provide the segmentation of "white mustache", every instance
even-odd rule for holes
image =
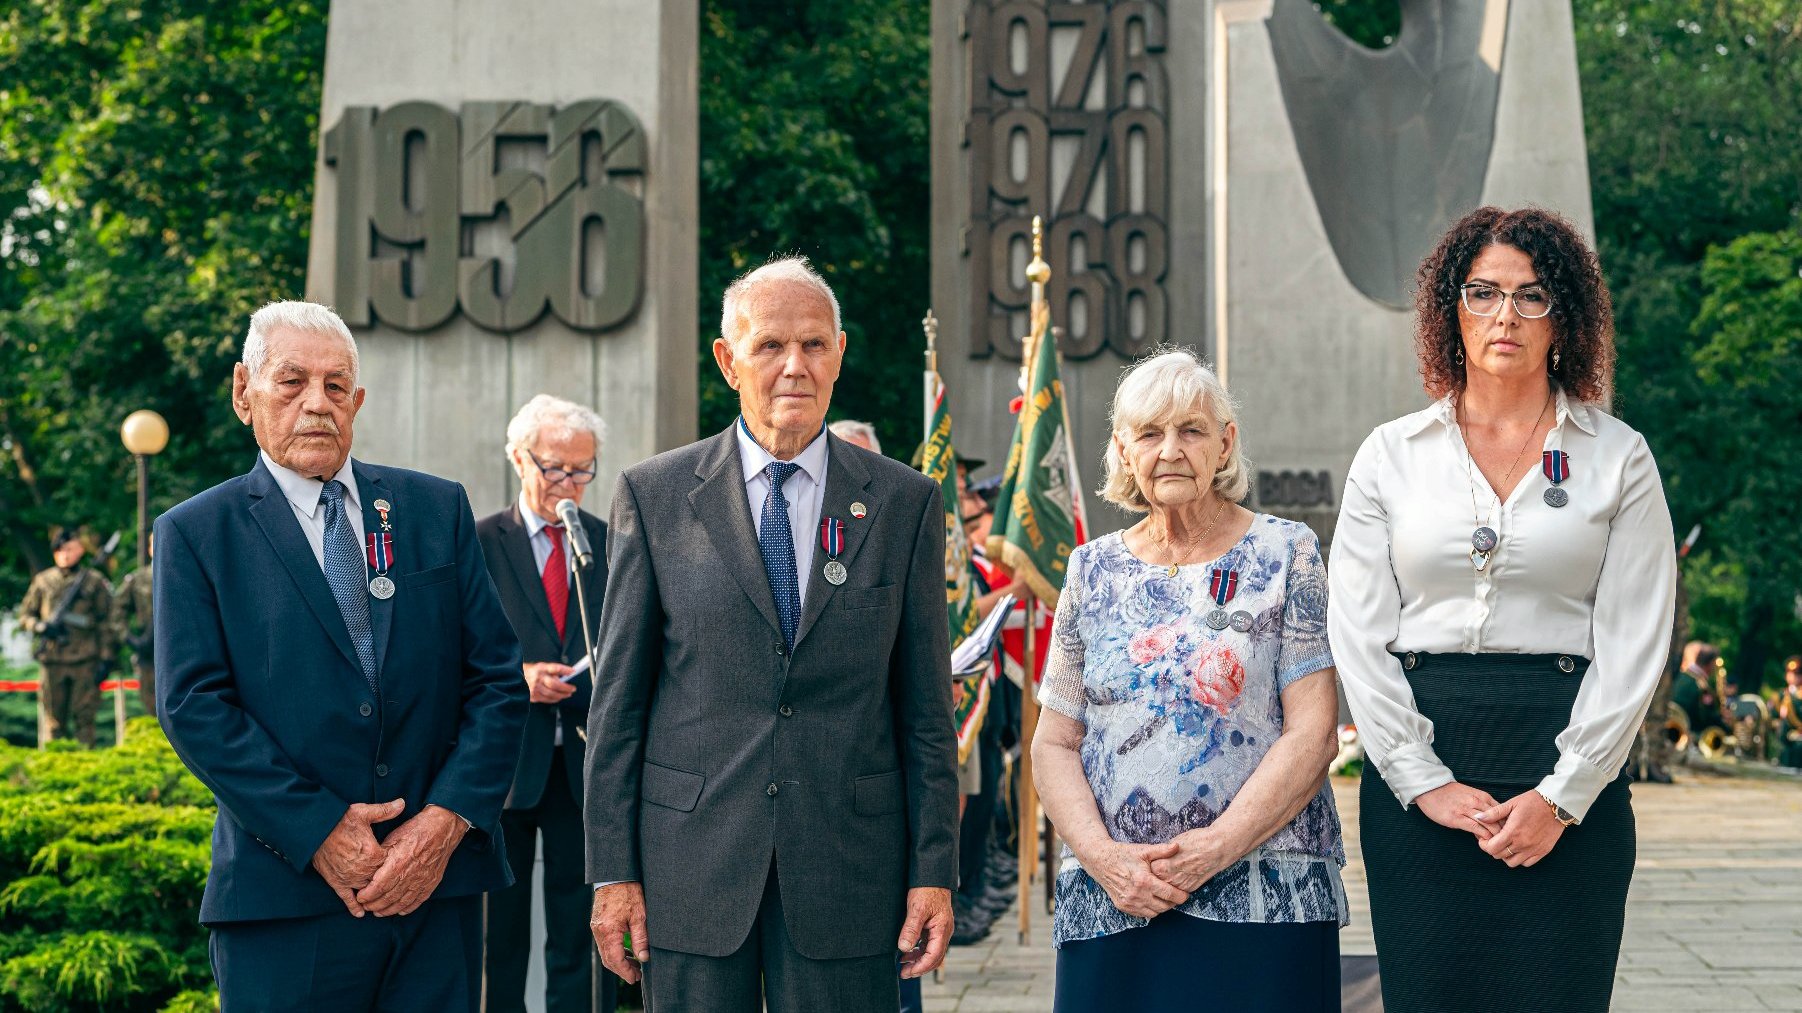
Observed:
[[[331,415],[302,415],[295,428],[296,433],[302,432],[323,431],[331,435],[339,435],[339,429]]]

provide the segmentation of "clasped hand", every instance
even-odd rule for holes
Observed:
[[[1472,833],[1482,851],[1512,867],[1531,867],[1544,858],[1557,843],[1565,829],[1537,791],[1525,791],[1504,803],[1499,803],[1488,792],[1457,782],[1452,782],[1419,795],[1414,801],[1426,816],[1442,826]]]
[[[439,883],[450,858],[468,829],[460,817],[441,807],[429,805],[378,843],[371,826],[398,817],[405,809],[404,799],[378,804],[353,803],[315,853],[311,864],[355,917],[370,913],[379,917],[410,914],[428,899]]]
[[[1161,844],[1147,845],[1111,842],[1097,857],[1083,861],[1083,867],[1100,884],[1118,910],[1133,917],[1152,919],[1189,900],[1189,895],[1231,863],[1231,857],[1223,854],[1214,835],[1206,828],[1190,831]]]

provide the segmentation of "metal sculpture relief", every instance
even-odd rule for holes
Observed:
[[[333,302],[353,328],[378,322],[403,331],[427,331],[446,323],[458,310],[483,329],[509,334],[531,326],[548,310],[571,329],[595,333],[615,327],[632,317],[643,295],[644,208],[640,194],[646,159],[646,138],[634,114],[616,102],[592,99],[560,107],[523,102],[464,102],[457,113],[428,102],[407,102],[384,109],[353,105],[323,137],[325,162],[336,168],[339,191]]]
[[[1029,298],[1021,271],[1034,213],[1047,218],[1046,255],[1063,265],[1047,294],[1053,318],[1065,327],[1059,350],[1069,359],[1090,358],[1107,348],[1131,359],[1166,339],[1169,313],[1164,285],[1167,263],[1168,167],[1166,121],[1169,87],[1163,63],[1168,34],[1163,0],[1069,3],[1038,0],[971,0],[964,22],[970,63],[969,107],[965,139],[971,166],[970,222],[965,248],[973,285],[971,355],[1019,359]],[[1054,67],[1054,53],[1069,55]]]
[[[1368,297],[1398,309],[1408,308],[1414,271],[1448,224],[1476,206],[1480,198],[1494,140],[1503,39],[1508,17],[1508,0],[1401,0],[1401,32],[1392,47],[1369,51],[1328,23],[1309,0],[1275,0],[1268,30],[1292,134],[1331,245],[1348,278]]]

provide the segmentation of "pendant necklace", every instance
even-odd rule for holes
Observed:
[[[1488,566],[1493,551],[1499,543],[1499,536],[1494,528],[1484,523],[1489,518],[1477,507],[1476,486],[1474,476],[1474,458],[1471,452],[1460,405],[1457,420],[1466,460],[1467,479],[1472,503],[1474,529],[1471,536],[1470,560],[1476,571],[1481,572]],[[1503,486],[1509,486],[1514,470],[1519,464],[1527,447],[1550,406],[1552,398],[1548,391],[1548,397],[1528,434],[1503,477]],[[1491,489],[1494,500],[1493,511],[1501,506],[1501,496]]]
[[[1193,542],[1189,543],[1189,551],[1203,543],[1211,534],[1225,512],[1228,502],[1222,498],[1220,507],[1216,510],[1213,517],[1203,529],[1201,533]],[[1169,538],[1168,524],[1166,524],[1165,536],[1163,540],[1166,555],[1169,561],[1166,572],[1168,576],[1173,577],[1177,576],[1179,568],[1178,557],[1172,548],[1172,544]]]

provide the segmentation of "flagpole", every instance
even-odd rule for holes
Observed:
[[[923,378],[923,439],[930,439],[935,402],[938,395],[938,380],[936,347],[937,319],[929,308],[921,323],[926,336],[925,367]]]
[[[1031,890],[1039,868],[1039,827],[1038,800],[1031,759],[1031,749],[1038,718],[1036,695],[1038,601],[1029,584],[1023,591],[1025,617],[1020,744],[1021,752],[1017,841],[1018,846],[1019,944],[1029,943],[1031,924]],[[1031,365],[1036,356],[1040,321],[1047,312],[1045,286],[1052,272],[1042,256],[1043,219],[1035,214],[1032,224],[1032,259],[1026,269],[1026,276],[1032,286],[1028,333],[1023,343],[1023,395],[1031,397]]]

